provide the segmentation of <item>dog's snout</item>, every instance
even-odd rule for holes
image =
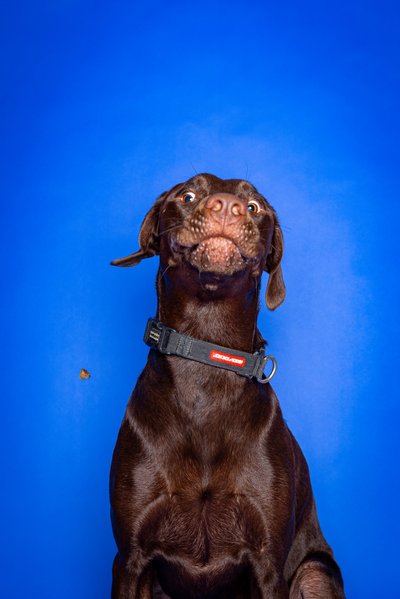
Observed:
[[[218,194],[214,194],[209,197],[206,203],[206,207],[210,212],[211,216],[217,221],[223,224],[228,225],[232,224],[236,222],[246,215],[246,206],[245,202],[235,195],[226,193],[220,193]]]

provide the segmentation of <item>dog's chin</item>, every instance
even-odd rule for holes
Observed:
[[[235,242],[230,239],[223,237],[211,237],[204,240],[192,247],[187,255],[188,261],[201,272],[205,272],[222,276],[229,276],[245,268],[248,260],[243,256]]]

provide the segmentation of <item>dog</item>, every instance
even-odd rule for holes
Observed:
[[[260,373],[268,360],[264,355],[265,342],[257,328],[261,274],[267,271],[266,305],[274,311],[286,298],[282,273],[283,237],[275,210],[250,182],[234,179],[224,180],[209,174],[200,174],[160,195],[145,217],[139,235],[139,250],[110,264],[126,267],[138,264],[143,259],[159,255],[160,265],[157,277],[157,315],[146,328],[146,340],[151,347],[148,360],[129,401],[113,455],[110,478],[111,521],[118,551],[113,564],[112,599],[246,599],[344,599],[342,574],[320,529],[305,457],[283,419],[279,403],[268,380],[271,376]]]

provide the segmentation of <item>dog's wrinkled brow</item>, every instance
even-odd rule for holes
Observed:
[[[190,180],[186,183],[194,187],[196,189],[201,189],[205,191],[207,193],[211,193],[212,181],[210,180],[210,176],[204,175],[198,175]]]
[[[237,190],[240,192],[249,193],[253,192],[257,192],[256,188],[251,184],[247,181],[243,180],[239,180],[237,184]]]
[[[239,194],[242,193],[246,194],[253,193],[257,193],[256,188],[246,180],[236,179],[221,179],[213,175],[207,174],[199,174],[182,184],[183,187],[187,186],[195,189],[204,191],[208,194],[222,192],[235,193]]]

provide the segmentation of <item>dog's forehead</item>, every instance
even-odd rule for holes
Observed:
[[[221,192],[235,194],[257,192],[256,188],[248,181],[240,179],[222,179],[214,175],[207,173],[203,173],[195,176],[186,181],[183,185],[206,191],[208,195],[215,193]]]

